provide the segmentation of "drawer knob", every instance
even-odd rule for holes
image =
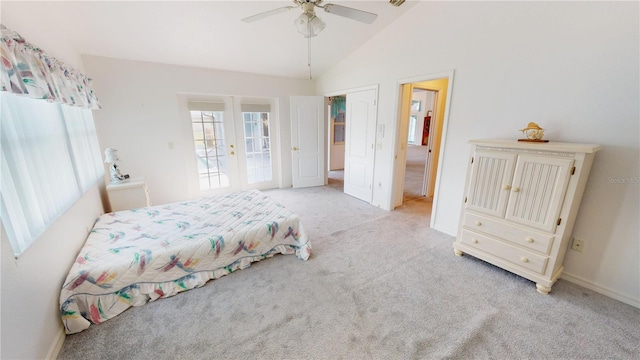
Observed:
[[[478,242],[478,240],[474,238],[473,240],[472,238],[472,243],[477,244]]]
[[[525,257],[521,257],[521,261],[524,263],[530,262],[529,261],[529,259]]]
[[[534,241],[535,240],[531,237],[527,237],[526,240],[528,243],[533,243]]]
[[[512,190],[514,192],[519,192],[520,190],[520,188],[518,187],[513,187]]]
[[[503,185],[503,190],[510,190],[511,188],[511,186],[509,185]]]
[[[478,220],[476,220],[475,223],[476,226],[480,226],[483,224]]]

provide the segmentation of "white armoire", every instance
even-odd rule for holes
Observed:
[[[539,143],[495,139],[491,140],[470,140],[471,149],[465,187],[464,201],[457,238],[453,245],[455,254],[461,256],[466,253],[535,282],[538,292],[548,294],[563,270],[563,261],[567,248],[571,242],[572,230],[578,211],[595,153],[600,149],[600,145],[555,142]]]

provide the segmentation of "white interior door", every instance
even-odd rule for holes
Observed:
[[[401,88],[402,95],[401,100],[401,108],[399,134],[397,138],[397,145],[395,153],[395,160],[394,167],[396,170],[394,176],[394,182],[397,184],[394,188],[394,207],[400,207],[403,203],[404,181],[406,174],[406,149],[408,134],[408,130],[411,113],[411,105],[413,88],[412,84],[404,84]]]
[[[344,193],[370,203],[372,199],[372,191],[375,143],[376,115],[376,89],[370,89],[347,94],[346,107],[346,119],[345,161],[344,180]]]
[[[325,152],[324,113],[324,98],[320,96],[291,96],[290,98],[292,161],[292,183],[294,188],[321,186],[325,185],[325,175],[324,156]]]

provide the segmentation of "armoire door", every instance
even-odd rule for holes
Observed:
[[[505,218],[510,221],[540,229],[551,233],[555,230],[569,180],[574,159],[545,157],[532,155],[518,155]]]
[[[504,217],[507,204],[509,198],[514,166],[517,155],[513,153],[492,151],[486,151],[478,150],[473,157],[472,169],[466,205],[467,209],[502,218]]]

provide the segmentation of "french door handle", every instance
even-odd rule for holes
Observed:
[[[235,153],[236,152],[232,151],[231,150],[230,155],[235,155]]]

